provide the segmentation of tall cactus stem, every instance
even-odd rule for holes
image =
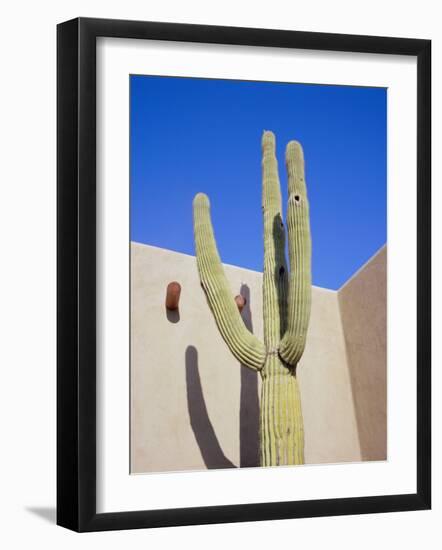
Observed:
[[[287,302],[287,267],[285,255],[285,232],[282,217],[282,204],[277,162],[275,154],[275,138],[272,132],[267,131],[263,133],[262,144],[262,203],[264,230],[264,256],[263,289],[264,342],[267,349],[276,349],[285,330]]]
[[[261,441],[261,465],[266,466],[289,464],[302,464],[304,460],[304,438],[299,389],[294,370],[290,365],[283,362],[279,354],[280,341],[285,332],[287,323],[287,266],[285,256],[285,233],[282,217],[282,204],[277,162],[275,152],[275,138],[273,133],[265,131],[262,138],[262,181],[264,236],[263,308],[264,322],[264,340],[269,355],[261,373],[262,377],[260,435]]]
[[[264,232],[263,306],[264,328],[264,344],[247,330],[243,322],[228,284],[218,253],[211,223],[209,201],[206,195],[200,193],[196,195],[193,205],[195,242],[197,262],[201,283],[221,335],[238,361],[261,373],[262,381],[260,419],[261,465],[267,466],[304,464],[304,433],[300,394],[296,372],[297,365],[304,351],[311,306],[311,246],[308,203],[304,175],[304,162],[302,148],[298,142],[290,141],[286,149],[286,160],[289,192],[287,226],[290,269],[289,275],[285,255],[285,230],[282,217],[281,194],[275,150],[275,135],[266,130],[262,137],[262,201]]]

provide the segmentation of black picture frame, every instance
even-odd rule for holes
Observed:
[[[330,34],[309,32],[83,18],[79,18],[57,25],[57,229],[57,492],[57,524],[78,532],[293,518],[419,510],[429,509],[431,505],[431,283],[431,41],[418,39]],[[417,492],[413,494],[233,505],[107,513],[96,513],[96,251],[96,37],[110,37],[220,44],[293,48],[330,51],[403,55],[417,57],[417,135],[409,138],[416,138],[417,156],[417,385]]]

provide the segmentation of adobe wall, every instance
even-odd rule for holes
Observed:
[[[385,460],[387,448],[387,403],[386,334],[387,312],[386,308],[387,292],[386,286],[387,276],[387,249],[384,247],[339,290],[338,294],[347,352],[347,362],[350,376],[361,450],[361,455],[364,460]]]
[[[134,473],[232,467],[250,467],[258,465],[258,417],[260,384],[259,375],[242,366],[233,358],[219,334],[200,285],[194,257],[142,244],[131,243],[131,466]],[[352,345],[353,333],[345,338],[343,327],[350,322],[355,328],[364,302],[357,299],[358,292],[375,292],[380,283],[378,276],[375,286],[369,283],[371,271],[359,286],[355,283],[339,292],[313,287],[311,320],[305,352],[298,369],[305,428],[305,459],[308,464],[361,461],[360,430],[364,433],[360,416],[366,406],[356,407],[352,388],[365,392],[366,384],[359,385],[353,378],[358,375],[354,367],[358,362],[358,344]],[[241,291],[248,295],[248,304],[243,313],[246,324],[262,339],[262,322],[261,273],[225,264],[225,270],[234,295]],[[164,305],[166,285],[176,279],[182,286],[179,314],[167,312]],[[380,339],[380,329],[369,333]],[[368,396],[357,399],[365,403],[373,397]],[[386,368],[382,361],[377,368],[379,372]],[[380,362],[384,356],[381,351],[375,358]],[[384,445],[380,437],[372,445]],[[370,456],[363,445],[363,458]],[[358,305],[352,313],[352,302]],[[348,356],[353,367],[349,369]]]

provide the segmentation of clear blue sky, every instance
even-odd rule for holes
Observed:
[[[131,118],[130,122],[131,240],[193,255],[192,200],[197,191],[205,192],[210,198],[214,228],[222,262],[262,271],[263,262],[263,239],[261,201],[261,137],[263,129],[272,130],[276,135],[284,213],[287,193],[284,153],[286,143],[294,138],[303,144],[311,215],[313,284],[336,290],[386,242],[386,89],[317,85],[141,76],[133,75],[130,80]]]

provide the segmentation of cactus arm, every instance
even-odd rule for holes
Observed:
[[[266,352],[263,343],[246,328],[232,294],[218,253],[210,216],[210,205],[208,197],[202,193],[198,193],[195,197],[193,203],[194,232],[197,264],[200,280],[220,333],[232,353],[239,362],[255,370],[260,370],[265,362]]]
[[[264,255],[263,290],[264,341],[268,350],[277,349],[280,340],[285,331],[287,294],[287,268],[285,254],[285,232],[282,217],[282,207],[280,186],[277,161],[275,154],[275,135],[269,131],[264,131],[262,138],[262,206],[264,222]]]
[[[311,242],[309,216],[309,206],[307,196],[304,172],[304,159],[301,145],[295,141],[290,141],[286,149],[286,163],[288,175],[288,190],[289,194],[287,216],[288,244],[290,265],[288,309],[287,316],[287,328],[279,347],[279,353],[284,362],[294,367],[299,361],[304,351],[311,307]]]

